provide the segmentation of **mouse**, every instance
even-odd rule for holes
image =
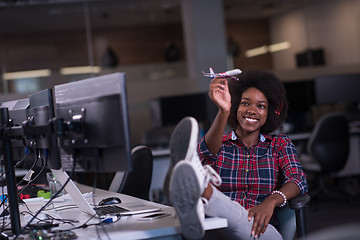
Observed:
[[[122,202],[120,199],[121,198],[115,197],[107,197],[109,198],[102,199],[99,203],[98,205],[107,205],[114,204],[118,204]]]

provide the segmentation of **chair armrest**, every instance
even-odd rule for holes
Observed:
[[[302,208],[306,207],[309,203],[311,199],[310,195],[309,194],[305,194],[303,195],[299,195],[289,200],[289,207],[294,210],[302,209]]]

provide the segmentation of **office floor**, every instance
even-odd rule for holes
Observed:
[[[331,190],[337,192],[337,194],[322,195],[317,198],[313,199],[305,211],[305,215],[308,233],[310,235],[320,231],[336,227],[349,225],[355,223],[360,223],[360,191],[359,187],[360,183],[360,177],[355,177],[350,180],[346,180],[336,184],[331,182],[327,185]],[[348,198],[346,192],[352,192],[354,196],[352,198]],[[347,188],[347,191],[342,191]]]

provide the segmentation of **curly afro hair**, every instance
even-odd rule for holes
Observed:
[[[230,115],[228,121],[228,125],[233,128],[236,128],[239,124],[237,118],[237,112],[241,99],[243,92],[249,88],[253,87],[261,91],[266,97],[269,103],[267,120],[260,130],[262,133],[267,134],[273,132],[277,129],[280,128],[287,115],[288,103],[286,95],[286,91],[282,83],[277,76],[271,73],[263,71],[248,71],[242,73],[239,78],[239,81],[229,81],[229,87],[231,95],[231,106]]]

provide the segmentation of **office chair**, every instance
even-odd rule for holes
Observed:
[[[117,172],[115,175],[109,188],[109,191],[122,193],[142,199],[149,200],[149,195],[152,177],[153,165],[153,156],[150,148],[146,146],[141,145],[132,149],[131,156],[133,164],[133,170],[129,172]]]
[[[348,158],[350,145],[349,144],[349,129],[347,116],[342,113],[334,112],[325,115],[319,119],[315,126],[307,145],[307,154],[300,155],[300,160],[304,171],[315,173],[318,179],[318,189],[309,192],[314,197],[321,193],[328,194],[331,192],[325,186],[325,178],[333,176],[344,168]]]
[[[288,204],[282,208],[277,208],[277,216],[279,220],[279,231],[284,240],[293,240],[296,234],[296,239],[301,239],[307,235],[307,231],[305,217],[305,207],[307,207],[310,202],[311,198],[309,194],[303,194],[305,195],[300,195],[290,199]]]

